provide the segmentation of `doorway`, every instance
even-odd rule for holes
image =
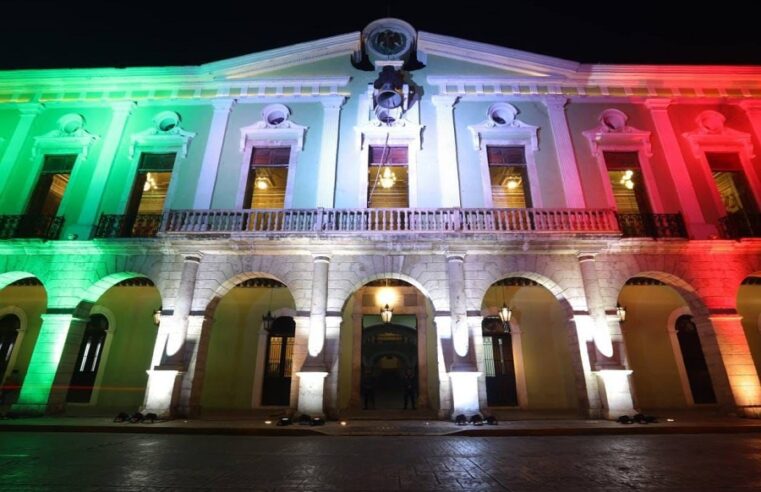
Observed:
[[[404,400],[404,377],[410,372],[416,382],[418,378],[418,351],[416,321],[415,316],[401,316],[407,324],[385,323],[376,324],[378,316],[365,316],[365,321],[370,326],[364,326],[362,332],[362,361],[361,372],[363,392],[370,392],[372,397],[368,404],[369,409],[388,410],[398,410],[403,408]]]

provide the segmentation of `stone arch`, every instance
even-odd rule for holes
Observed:
[[[534,281],[547,289],[564,307],[571,317],[573,311],[583,311],[587,309],[587,304],[577,258],[571,255],[550,258],[538,255],[508,255],[489,257],[465,256],[465,276],[467,284],[466,293],[469,311],[480,311],[482,301],[488,289],[497,281],[510,277],[526,278]]]
[[[283,284],[296,302],[295,296],[287,283],[280,278],[272,274],[265,272],[243,272],[235,275],[222,282],[216,289],[203,310],[209,316],[213,315],[214,311],[224,296],[231,291],[234,287],[247,280],[259,278],[274,280]]]
[[[660,271],[650,270],[652,271],[643,271],[629,276],[622,281],[617,290],[619,294],[626,284],[631,278],[640,277],[648,278],[659,281],[676,290],[688,305],[694,317],[701,316],[707,317],[709,313],[708,308],[698,292],[692,285],[685,280],[671,273]]]
[[[0,290],[19,280],[30,278],[35,278],[41,282],[47,293],[48,290],[46,286],[44,281],[37,275],[33,273],[26,271],[8,271],[10,272],[0,273]]]
[[[424,295],[428,301],[432,303],[435,312],[437,308],[433,301],[429,292],[418,280],[408,275],[400,273],[377,273],[362,278],[353,284],[348,294],[345,298],[340,311],[342,312],[346,305],[354,294],[367,284],[376,280],[392,279],[399,280],[409,283]]]
[[[192,310],[198,312],[207,310],[208,306],[214,302],[215,298],[221,298],[238,283],[251,278],[267,278],[279,281],[287,287],[293,298],[297,311],[308,311],[311,303],[311,276],[305,275],[313,271],[313,264],[312,257],[305,255],[297,257],[251,255],[249,256],[234,256],[217,258],[213,261],[206,261],[202,259],[199,267],[193,299]]]
[[[109,274],[92,283],[90,286],[85,289],[81,296],[81,303],[87,303],[92,304],[96,303],[101,296],[108,290],[117,284],[125,280],[136,278],[145,278],[151,281],[156,287],[156,282],[146,275],[138,272],[123,271]]]

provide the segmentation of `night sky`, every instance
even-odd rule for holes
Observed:
[[[699,2],[692,2],[688,12],[664,6],[674,2],[620,1],[597,2],[569,1],[554,6],[553,2],[522,0],[480,1],[454,0],[466,6],[455,8],[440,2],[332,2],[321,0],[303,8],[288,0],[207,1],[205,10],[178,0],[139,2],[29,1],[0,2],[0,69],[194,65],[358,30],[374,19],[391,15],[408,21],[417,29],[588,63],[761,64],[761,33],[752,8],[726,1],[720,3],[721,9],[698,6]]]

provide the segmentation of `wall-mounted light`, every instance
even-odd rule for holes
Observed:
[[[275,318],[273,317],[271,312],[272,298],[274,287],[270,285],[270,298],[268,308],[266,315],[262,316],[262,328],[266,331],[270,331],[273,325]]]
[[[153,322],[155,326],[159,326],[160,325],[161,317],[161,307],[153,312]]]
[[[616,313],[618,318],[620,322],[624,322],[626,317],[626,311],[625,307],[620,305],[621,304],[617,304],[616,309]]]

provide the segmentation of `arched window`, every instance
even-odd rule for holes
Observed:
[[[89,403],[92,393],[102,355],[103,350],[109,325],[106,317],[100,314],[93,314],[87,324],[73,372],[67,396],[67,402],[76,403]]]
[[[290,402],[290,395],[295,327],[295,323],[292,317],[277,317],[267,335],[266,357],[262,391],[262,405],[287,406]]]
[[[677,319],[675,327],[679,344],[693,399],[696,404],[707,404],[716,403],[716,398],[695,323],[691,315],[682,315]]]
[[[20,320],[15,314],[8,314],[0,319],[0,382],[6,372],[15,346],[19,328],[20,328]]]
[[[517,385],[512,346],[512,336],[510,332],[509,323],[503,323],[499,317],[491,316],[483,319],[482,325],[484,356],[484,369],[486,382],[487,402],[489,406],[518,406]]]

